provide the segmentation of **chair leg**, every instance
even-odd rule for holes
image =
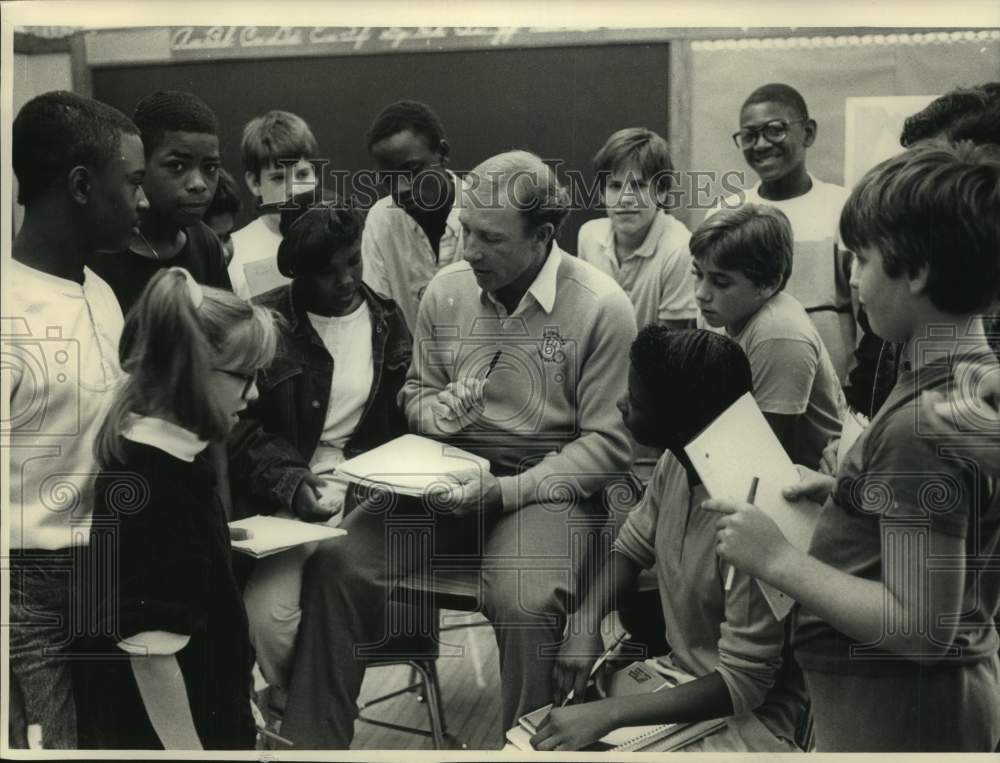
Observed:
[[[440,689],[437,677],[436,666],[433,660],[425,662],[412,662],[413,666],[422,676],[430,725],[435,749],[445,749],[446,739]]]

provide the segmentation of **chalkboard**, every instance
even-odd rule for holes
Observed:
[[[452,149],[451,167],[457,171],[469,170],[485,157],[512,148],[526,148],[548,159],[561,160],[560,171],[577,170],[586,183],[592,182],[591,158],[610,133],[625,126],[645,126],[665,136],[668,131],[669,44],[633,44],[271,59],[217,60],[208,62],[98,67],[92,71],[93,95],[130,115],[138,99],[158,89],[184,89],[198,94],[215,110],[220,121],[223,165],[238,178],[243,178],[238,148],[243,125],[253,116],[275,107],[292,111],[307,119],[331,168],[353,172],[369,167],[364,135],[372,119],[385,104],[407,97],[431,104],[442,118]],[[582,223],[602,213],[582,207],[570,215],[559,242],[567,250],[575,253],[577,232]],[[250,196],[245,193],[241,224],[255,216]]]

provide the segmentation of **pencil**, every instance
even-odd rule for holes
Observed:
[[[758,477],[754,475],[746,501],[748,503],[752,503],[755,499],[759,481]],[[728,570],[724,588],[725,591],[729,591],[732,586],[735,570],[734,566],[730,565]]]
[[[484,378],[489,378],[496,366],[502,355],[502,349],[498,349],[494,355],[489,365]]]
[[[594,664],[590,671],[590,677],[593,677],[601,667],[609,658],[621,643],[629,637],[628,631],[623,631],[616,639],[611,646],[606,649]],[[572,689],[563,700],[560,706],[565,706],[574,696]]]

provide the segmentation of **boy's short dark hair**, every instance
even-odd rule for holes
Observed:
[[[254,117],[244,127],[241,142],[241,159],[244,171],[252,173],[259,181],[262,170],[269,166],[279,166],[281,162],[297,162],[304,158],[308,160],[318,158],[319,150],[317,141],[305,120],[290,111],[272,110],[265,114]]]
[[[673,165],[670,156],[667,142],[658,134],[644,127],[635,127],[619,130],[612,134],[594,156],[593,161],[595,170],[602,180],[625,164],[633,163],[641,169],[643,179],[655,182],[657,191],[664,194],[669,192],[672,182]]]
[[[446,138],[443,126],[438,116],[430,106],[421,102],[409,100],[402,100],[386,106],[374,119],[366,134],[367,148],[370,152],[374,144],[408,129],[425,138],[431,150],[437,150]]]
[[[283,237],[278,249],[277,262],[279,272],[289,278],[312,275],[323,271],[329,264],[332,254],[359,241],[364,227],[364,214],[328,191],[320,189],[313,189],[296,195],[282,207],[279,229]]]
[[[951,140],[970,140],[977,144],[988,143],[1000,145],[1000,83],[987,83],[969,88],[957,88],[934,100],[923,109],[905,120],[900,138],[901,146],[909,147],[920,141],[937,138],[945,138]]]
[[[645,388],[654,392],[664,415],[670,418],[669,425],[685,441],[701,430],[744,394],[753,390],[750,364],[744,352],[735,341],[726,336],[701,329],[673,329],[653,322],[640,330],[630,349],[630,362]]]
[[[779,103],[795,111],[799,118],[809,119],[808,108],[802,95],[795,88],[783,83],[769,83],[757,88],[747,98],[741,107],[741,111],[748,106],[760,103],[771,102]]]
[[[214,112],[204,101],[192,93],[184,91],[158,91],[141,99],[136,106],[133,115],[133,120],[140,130],[147,159],[162,142],[165,131],[173,131],[199,133],[218,135],[218,124]]]
[[[242,205],[239,195],[239,188],[233,177],[224,169],[220,168],[218,175],[218,182],[215,193],[211,202],[203,217],[207,219],[224,214],[231,214],[235,217],[239,214]]]
[[[792,272],[793,256],[793,236],[791,226],[785,214],[777,208],[761,204],[745,204],[733,209],[721,209],[702,223],[692,235],[689,246],[691,254],[697,260],[710,256],[720,268],[741,272],[758,287],[778,286],[779,291],[784,288]]]
[[[122,134],[138,135],[139,131],[135,124],[118,110],[106,104],[65,91],[53,91],[39,95],[25,103],[12,123],[12,165],[18,184],[18,203],[28,206],[44,195],[55,182],[64,177],[77,165],[95,169],[103,166],[118,154]]]
[[[847,247],[854,251],[870,248],[878,249],[886,274],[892,278],[915,274],[921,266],[928,268],[926,292],[934,307],[957,315],[987,309],[1000,292],[1000,148],[994,146],[934,141],[914,147],[875,166],[857,183],[845,204],[840,217],[840,233]]]

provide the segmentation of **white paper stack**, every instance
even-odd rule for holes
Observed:
[[[308,523],[293,519],[270,516],[257,515],[228,523],[229,527],[248,530],[252,535],[248,540],[232,540],[232,549],[257,558],[261,558],[282,552],[305,543],[315,542],[346,535],[348,531],[318,523]]]
[[[336,474],[341,479],[366,485],[379,487],[404,495],[422,497],[437,487],[443,487],[460,477],[486,474],[491,470],[488,460],[464,450],[419,435],[407,434],[344,462],[337,467]]]

